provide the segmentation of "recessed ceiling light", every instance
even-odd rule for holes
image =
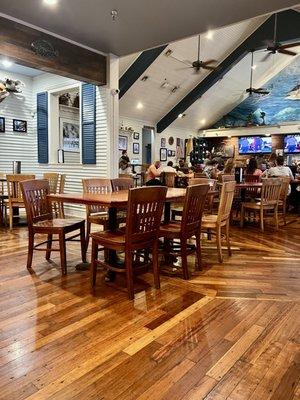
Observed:
[[[13,64],[11,61],[7,59],[3,59],[2,61],[2,65],[6,68],[10,68]]]
[[[205,124],[206,123],[206,119],[201,119],[200,122],[201,124]]]
[[[209,30],[206,35],[205,37],[210,40],[213,39],[214,33],[213,31]]]
[[[257,65],[254,65],[251,67],[254,71],[257,67]]]
[[[140,102],[138,102],[137,105],[137,109],[142,109],[143,108],[143,104]]]
[[[43,3],[46,5],[51,6],[55,6],[57,4],[58,0],[43,0]]]
[[[178,116],[178,118],[183,118],[187,115],[184,113],[180,113]]]

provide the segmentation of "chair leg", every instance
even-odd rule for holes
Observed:
[[[29,235],[28,240],[28,247],[27,264],[27,269],[31,269],[33,256],[34,240],[34,233],[30,232],[27,234]]]
[[[241,212],[240,223],[240,227],[243,228],[244,226],[244,225],[245,209],[243,204],[242,203]]]
[[[12,230],[13,228],[13,209],[10,205],[9,207],[9,229]]]
[[[274,209],[274,214],[275,220],[276,230],[280,229],[279,228],[279,224],[278,213],[278,206],[276,205]]]
[[[260,213],[260,221],[261,231],[264,232],[264,212],[263,208],[261,208]]]
[[[61,263],[62,275],[66,275],[67,274],[67,270],[66,251],[66,246],[65,235],[64,233],[60,233],[59,236],[60,254]]]
[[[46,260],[48,260],[52,257],[51,256],[52,240],[53,236],[52,234],[48,234],[47,237],[47,245],[46,256]]]
[[[98,252],[98,245],[95,240],[92,240],[92,245],[91,260],[90,275],[91,281],[91,285],[93,288],[96,284],[97,266]]]
[[[125,254],[125,258],[126,278],[126,282],[127,286],[128,294],[129,299],[132,300],[134,299],[134,294],[133,279],[133,275],[132,256],[132,251],[130,250],[126,250]]]
[[[227,244],[228,254],[230,256],[232,255],[230,242],[229,229],[230,227],[229,220],[227,220],[226,227],[226,240]]]
[[[81,254],[82,262],[86,263],[86,254],[87,248],[86,244],[85,229],[84,225],[83,224],[80,228],[80,232],[81,250]]]
[[[89,243],[91,228],[91,224],[88,220],[88,219],[87,217],[86,224],[87,228],[86,229],[86,237],[85,241],[86,245],[86,253],[88,250]]]
[[[65,203],[59,203],[59,217],[63,219],[65,219],[64,204]]]
[[[180,243],[181,247],[181,256],[182,262],[183,278],[186,280],[190,279],[189,278],[189,274],[187,260],[187,240],[185,239],[181,239]]]
[[[155,241],[153,245],[152,256],[153,269],[154,279],[155,288],[158,289],[160,289],[160,276],[158,258],[158,241]]]
[[[196,252],[197,268],[195,269],[199,270],[202,270],[202,261],[201,252],[202,254],[201,247],[201,232],[200,234],[196,236]]]
[[[221,264],[223,261],[222,249],[221,238],[221,226],[217,226],[216,233],[216,239],[218,255],[218,259]]]

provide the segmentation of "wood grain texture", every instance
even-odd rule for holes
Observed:
[[[231,232],[233,256],[225,256],[223,265],[217,263],[217,253],[214,243],[203,238],[202,247],[203,271],[196,271],[193,257],[188,258],[191,280],[182,281],[180,268],[171,275],[166,273],[161,274],[161,290],[153,289],[151,271],[139,276],[135,283],[135,301],[127,301],[124,278],[120,276],[114,283],[104,283],[104,272],[98,271],[98,284],[94,290],[90,290],[89,273],[76,271],[74,266],[81,260],[79,243],[71,243],[68,252],[68,276],[61,276],[57,253],[48,263],[40,252],[34,256],[35,270],[30,274],[26,269],[27,245],[27,228],[17,228],[11,231],[0,228],[0,399],[11,400],[91,400],[147,400],[298,400],[300,396],[299,370],[300,314],[299,293],[300,267],[298,254],[300,249],[299,217],[289,216],[287,227],[280,226],[277,233],[267,226],[264,234],[257,227],[250,225],[246,228],[232,227]]]

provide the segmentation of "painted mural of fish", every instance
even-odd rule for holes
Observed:
[[[293,100],[300,100],[300,84],[297,84],[288,94],[288,96],[286,96],[286,99]]]

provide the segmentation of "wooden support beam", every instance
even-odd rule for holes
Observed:
[[[74,79],[98,85],[106,85],[106,56],[91,51],[35,29],[29,27],[5,18],[0,17],[0,54],[5,56],[19,64],[38,69],[54,74],[65,76]]]
[[[270,17],[261,25],[241,44],[230,54],[227,57],[224,61],[220,63],[216,69],[210,73],[169,112],[157,123],[157,132],[160,133],[170,125],[177,118],[179,114],[183,113],[209,89],[215,84],[236,64],[251,50],[258,50],[266,48],[265,40],[273,40],[274,20],[274,15]],[[289,10],[278,13],[278,26],[278,41],[281,43],[294,42],[299,40],[300,36],[300,13],[293,10]]]

